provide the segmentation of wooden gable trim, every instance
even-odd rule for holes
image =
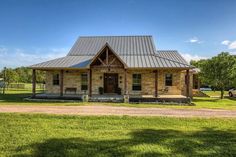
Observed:
[[[118,59],[123,65],[126,70],[127,66],[125,62],[123,62],[123,61],[116,52],[112,49],[108,43],[106,43],[98,52],[92,59],[90,65],[89,63],[89,68],[91,68],[91,66],[95,61],[97,58],[103,65],[111,65],[116,59],[117,57]],[[104,49],[106,48],[106,56],[107,56],[106,60],[106,64],[99,58],[99,56],[103,51],[104,53]],[[114,54],[116,58],[113,59],[110,64],[108,62],[108,50],[109,50]]]

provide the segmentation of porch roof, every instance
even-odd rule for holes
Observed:
[[[136,55],[138,56],[132,55],[133,56],[125,55],[120,55],[120,59],[121,58],[123,62],[127,64],[128,68],[192,68],[192,66],[181,62],[175,61],[155,55],[148,55],[142,56]],[[30,66],[32,68],[38,69],[49,68],[76,68],[74,69],[81,68],[89,68],[89,66],[93,57],[94,56],[68,56],[64,57],[48,61]]]

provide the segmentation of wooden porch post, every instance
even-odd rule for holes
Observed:
[[[189,82],[190,84],[189,77],[189,70],[190,69],[186,70],[186,97],[189,97]]]
[[[34,98],[36,95],[36,71],[34,68],[32,71],[32,97]]]
[[[155,75],[155,97],[159,96],[158,95],[158,71],[156,70],[154,71]]]
[[[62,69],[60,72],[60,96],[63,96],[63,85],[64,87],[63,83],[64,75],[64,71]]]
[[[88,73],[89,77],[88,76],[89,80],[89,95],[91,98],[92,94],[92,70],[90,68]]]
[[[124,94],[127,95],[128,94],[127,89],[127,69],[125,69],[125,73],[124,78],[125,76],[124,80],[125,78],[124,83],[125,83],[124,86]]]

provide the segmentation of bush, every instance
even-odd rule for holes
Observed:
[[[117,94],[121,95],[121,88],[118,87],[117,90]]]
[[[104,93],[104,91],[103,87],[99,87],[99,93],[100,95]]]

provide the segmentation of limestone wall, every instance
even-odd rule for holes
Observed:
[[[155,92],[155,75],[153,70],[127,70],[127,78],[128,84],[127,82],[128,93],[131,95],[138,95],[136,96],[145,95],[154,96]],[[179,94],[185,95],[186,91],[185,78],[186,70],[158,70],[158,94],[171,95],[181,95]],[[92,69],[92,94],[99,94],[99,87],[103,87],[104,81],[104,73],[118,73],[118,85],[121,89],[121,93],[124,94],[124,69]],[[81,91],[81,74],[88,71],[74,71],[64,71],[64,93],[66,88],[77,88],[77,94],[84,94],[86,91]],[[46,71],[46,89],[47,93],[60,93],[60,85],[53,85],[53,73],[60,73],[60,71]],[[140,73],[141,75],[142,87],[142,91],[132,91],[132,75],[136,73]],[[173,82],[172,86],[165,86],[165,74],[170,73],[173,75]],[[192,75],[190,72],[190,96],[192,91]],[[168,91],[163,90],[167,87]]]
[[[63,81],[64,87],[63,85],[64,91],[63,91],[65,94],[65,89],[68,88],[75,88],[77,89],[76,94],[83,94],[89,92],[87,91],[81,91],[81,75],[82,73],[86,73],[86,71],[75,71],[69,70],[71,71],[64,71],[64,77]],[[56,73],[60,74],[60,71],[47,71],[46,74],[46,92],[49,93],[57,94],[60,93],[60,86],[58,85],[53,85],[53,74]]]

